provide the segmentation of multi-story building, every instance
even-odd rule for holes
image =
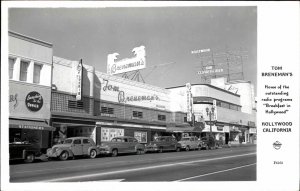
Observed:
[[[71,136],[88,136],[94,139],[98,143],[109,140],[118,135],[126,135],[136,137],[140,142],[145,143],[149,142],[156,135],[169,134],[166,132],[167,126],[190,126],[185,120],[186,116],[185,107],[179,104],[174,104],[175,99],[171,99],[171,91],[143,83],[95,71],[93,67],[83,64],[81,77],[82,85],[82,89],[78,88],[78,70],[79,62],[67,60],[62,58],[53,57],[53,77],[52,100],[52,125],[58,129],[54,132],[55,142]],[[81,99],[76,99],[79,90],[82,94]],[[177,95],[177,97],[182,97],[185,95]]]
[[[46,149],[50,144],[51,136],[53,128],[49,126],[50,114],[51,88],[52,58],[52,44],[13,32],[9,32],[9,142],[23,142],[27,141],[32,143],[40,144],[40,147]]]
[[[256,116],[253,86],[250,82],[238,81],[227,83],[225,79],[214,79],[211,84],[191,84],[192,106],[192,114],[196,122],[205,121],[205,127],[202,129],[201,136],[206,136],[211,133],[214,135],[217,140],[223,140],[225,144],[232,143],[242,143],[255,142],[256,138],[256,128],[255,126]],[[186,86],[179,86],[177,87],[173,87],[167,88],[173,92],[182,93],[186,92]]]

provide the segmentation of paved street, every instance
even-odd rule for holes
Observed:
[[[83,158],[74,160],[62,161],[37,162],[30,164],[16,164],[10,165],[10,182],[60,182],[93,181],[184,181],[256,181],[256,146],[243,146],[245,147],[226,148],[211,150],[171,152],[161,153],[153,153],[141,155],[127,155],[115,157],[101,157],[94,159]]]

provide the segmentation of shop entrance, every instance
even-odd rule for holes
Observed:
[[[225,133],[225,144],[228,144],[229,140],[229,133]]]

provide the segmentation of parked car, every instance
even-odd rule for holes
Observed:
[[[163,151],[170,150],[179,151],[181,150],[181,146],[174,137],[170,136],[159,136],[161,137],[157,137],[154,141],[152,141],[146,146],[145,151],[148,152],[158,152],[162,153]]]
[[[201,148],[210,149],[215,149],[223,145],[223,141],[219,140],[217,140],[213,137],[203,137],[200,139],[203,143],[203,147]]]
[[[120,137],[115,137],[108,142],[101,143],[101,146],[99,147],[100,151],[101,154],[110,155],[114,157],[121,153],[132,153],[141,154],[143,153],[145,148],[143,144],[140,144],[136,138],[128,136],[118,136]]]
[[[190,136],[192,137],[182,137],[180,141],[177,143],[180,143],[182,149],[186,150],[187,151],[192,150],[190,149],[196,150],[196,149],[200,150],[203,146],[202,147],[203,142],[196,137],[194,136]]]
[[[27,141],[22,141],[18,139],[15,139],[15,141],[10,143],[9,146],[9,159],[12,160],[24,160],[24,162],[29,163],[33,162],[37,156],[38,157],[41,156],[40,148],[39,145],[31,143],[30,143]]]
[[[71,137],[73,138],[68,138],[64,140],[63,144],[59,144],[55,145],[47,150],[47,156],[50,158],[58,158],[61,160],[66,160],[70,157],[81,156],[88,156],[91,158],[96,158],[97,155],[100,154],[100,151],[93,140],[93,139],[86,137]]]

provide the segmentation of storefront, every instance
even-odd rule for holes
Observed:
[[[172,121],[172,113],[170,110],[170,98],[169,91],[165,89],[134,81],[116,76],[112,76],[96,71],[95,80],[95,116],[98,118],[97,123],[96,138],[97,144],[101,142],[109,141],[116,136],[129,136],[134,137],[142,143],[146,144],[153,140],[155,136],[166,135],[166,125]]]
[[[38,145],[42,152],[45,152],[47,148],[51,147],[50,143],[53,136],[53,131],[56,129],[43,122],[39,121],[19,120],[14,119],[10,119],[9,122],[9,142],[12,143],[18,143],[25,142],[33,144]]]
[[[13,32],[9,32],[9,139],[10,143],[15,142],[24,142],[33,144],[37,144],[42,151],[45,151],[51,144],[52,133],[54,129],[49,125],[50,115],[51,85],[52,55],[52,44],[29,37]]]
[[[53,59],[53,74],[51,106],[51,123],[55,130],[53,134],[53,144],[62,143],[66,138],[73,137],[89,137],[96,141],[96,128],[94,114],[93,82],[94,78],[94,67],[83,64],[85,62],[81,60],[74,61],[54,56]]]
[[[110,141],[113,138],[119,136],[128,136],[135,137],[138,141],[139,142],[143,144],[146,144],[153,140],[155,136],[160,136],[165,135],[166,129],[165,127],[154,126],[137,124],[128,123],[116,122],[115,123],[109,122],[97,122],[96,125],[97,130],[96,131],[96,139],[97,144]]]
[[[89,137],[96,141],[96,130],[95,119],[91,118],[83,118],[79,116],[75,117],[76,115],[77,114],[73,114],[73,116],[70,116],[70,114],[66,114],[62,115],[61,113],[53,112],[52,111],[52,116],[51,120],[52,126],[56,129],[53,133],[53,143],[51,144],[55,144],[62,143],[66,138],[73,137]]]

